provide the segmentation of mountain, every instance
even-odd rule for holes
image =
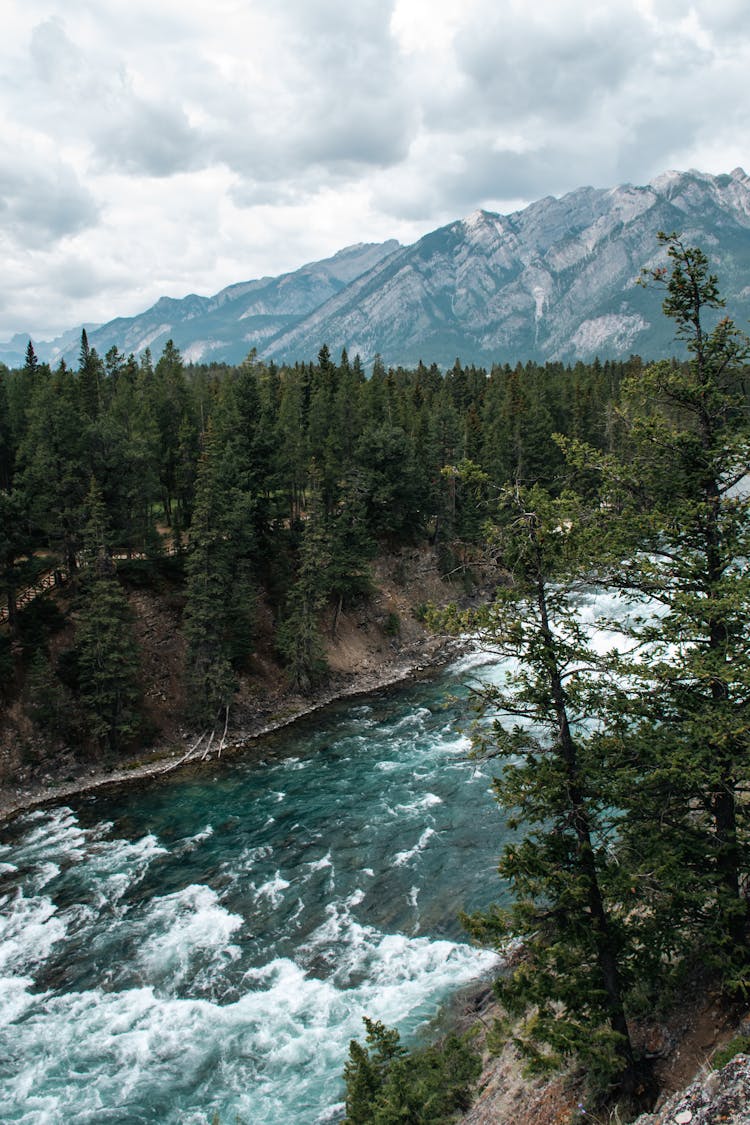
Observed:
[[[163,298],[139,317],[114,320],[89,332],[89,342],[103,355],[113,344],[126,353],[150,346],[156,355],[171,337],[187,360],[237,362],[254,346],[263,357],[289,361],[314,358],[325,341],[335,356],[343,346],[369,363],[378,352],[387,364],[415,364],[420,358],[447,366],[456,358],[476,363],[585,359],[625,356],[634,351],[650,359],[675,353],[671,324],[661,315],[661,294],[636,285],[641,269],[659,261],[656,231],[680,231],[686,242],[702,246],[716,268],[732,317],[741,325],[750,317],[750,178],[739,167],[728,175],[667,172],[645,186],[624,185],[610,189],[580,188],[560,198],[546,197],[509,216],[481,210],[428,234],[409,247],[395,242],[350,246],[332,257],[280,276],[235,284],[212,297]],[[77,359],[77,332],[75,347],[67,337],[37,349],[41,357]]]
[[[296,271],[231,285],[209,298],[193,294],[181,299],[163,297],[144,313],[128,318],[118,318],[100,326],[86,327],[89,344],[103,356],[114,345],[125,354],[140,353],[149,346],[157,358],[167,340],[172,339],[187,361],[218,361],[240,362],[254,346],[262,352],[267,341],[295,324],[399,247],[396,239],[380,244],[359,244],[342,249],[330,258],[305,265]],[[79,356],[81,327],[47,343],[33,340],[39,359],[56,363],[61,357],[75,364]],[[23,363],[29,336],[17,334],[6,344],[0,344],[0,361],[14,367]]]
[[[387,363],[415,364],[420,358],[446,365],[459,356],[465,362],[605,358],[637,352],[650,359],[675,352],[671,326],[661,314],[661,294],[636,285],[642,267],[658,263],[657,230],[680,231],[688,243],[702,246],[719,272],[720,284],[734,318],[741,324],[750,316],[750,178],[741,169],[717,178],[696,172],[664,174],[645,187],[626,185],[609,190],[581,188],[559,199],[548,197],[508,216],[482,211],[450,224],[395,252],[292,328],[273,339],[269,349],[276,358],[310,357],[325,340],[334,355],[342,346],[368,360],[378,351]]]

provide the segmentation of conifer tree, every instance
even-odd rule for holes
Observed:
[[[103,393],[104,367],[95,349],[90,347],[85,327],[81,334],[81,343],[79,359],[78,380],[78,389],[83,413],[90,419],[95,419],[103,408]]]
[[[37,376],[27,415],[27,427],[19,449],[20,485],[26,495],[31,523],[52,548],[59,551],[69,571],[75,571],[85,521],[84,506],[90,477],[86,474],[89,463],[89,423],[83,418],[75,384],[69,372],[61,365],[53,374],[43,367]]]
[[[17,621],[16,595],[23,582],[24,568],[20,558],[32,548],[32,540],[29,533],[27,513],[23,495],[16,491],[0,490],[0,595],[7,606],[8,620],[11,632],[15,633]]]
[[[603,456],[579,443],[567,443],[568,455],[575,464],[596,468],[602,479],[603,520],[611,540],[611,560],[604,579],[645,607],[622,626],[627,638],[618,672],[627,689],[613,699],[612,739],[629,748],[630,780],[621,797],[626,814],[621,830],[621,851],[637,874],[644,946],[649,946],[662,972],[692,950],[734,988],[750,983],[747,898],[744,889],[750,865],[750,827],[746,795],[750,779],[750,575],[744,562],[750,551],[750,508],[747,475],[750,464],[750,437],[742,377],[749,342],[728,318],[716,319],[723,302],[705,255],[673,235],[661,234],[668,265],[649,272],[647,281],[665,286],[664,312],[672,319],[689,355],[688,362],[661,362],[635,370],[623,382],[624,454]]]
[[[509,1014],[523,1019],[514,1037],[537,1070],[555,1066],[572,1057],[584,1063],[593,1088],[632,1099],[639,1089],[639,1075],[625,1015],[625,997],[633,948],[629,945],[627,919],[620,907],[621,874],[609,848],[617,822],[617,762],[601,758],[599,742],[581,726],[583,716],[597,715],[603,686],[592,670],[598,664],[579,619],[574,593],[584,582],[589,539],[581,533],[581,503],[568,494],[556,501],[537,485],[530,489],[510,488],[505,492],[498,535],[502,556],[513,577],[490,607],[458,618],[462,627],[479,628],[488,646],[517,664],[518,672],[508,671],[502,685],[481,690],[482,710],[499,715],[490,727],[477,727],[476,752],[499,759],[503,765],[492,785],[511,827],[522,828],[522,837],[504,848],[498,871],[509,883],[514,900],[509,909],[496,908],[467,920],[473,935],[502,947],[510,939],[521,939],[525,954],[516,967],[497,982],[496,989]]]
[[[187,672],[188,712],[194,720],[215,727],[228,721],[229,709],[237,684],[233,660],[248,649],[249,613],[252,595],[242,561],[240,531],[245,522],[236,487],[236,472],[227,450],[221,447],[210,419],[198,468],[195,503],[186,562],[187,581],[185,619],[185,633],[187,641]]]
[[[289,594],[286,611],[278,630],[277,647],[287,666],[291,684],[299,691],[307,694],[324,679],[328,671],[320,625],[320,615],[330,593],[330,582],[328,571],[331,562],[330,541],[325,524],[321,500],[316,496],[303,526],[296,579]]]
[[[118,581],[109,551],[106,513],[100,490],[93,478],[86,501],[86,524],[84,536],[85,571],[82,575],[74,647],[78,694],[88,734],[99,748],[117,750],[136,736],[140,726],[139,704],[140,698],[138,653],[132,630],[132,620],[127,601]]]

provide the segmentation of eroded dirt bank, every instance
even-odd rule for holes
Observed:
[[[22,691],[0,719],[0,820],[22,810],[106,785],[120,784],[170,772],[186,762],[223,753],[252,753],[254,740],[336,700],[373,692],[440,667],[462,648],[460,640],[431,633],[419,618],[424,603],[446,604],[455,600],[481,600],[491,595],[493,576],[483,575],[483,585],[467,595],[465,587],[441,579],[433,551],[416,549],[378,560],[373,567],[375,596],[344,612],[329,611],[322,623],[330,674],[313,694],[303,695],[293,691],[274,651],[272,615],[264,601],[258,604],[256,649],[242,677],[226,734],[196,731],[184,724],[184,641],[181,630],[181,607],[176,599],[144,589],[128,591],[142,663],[142,683],[146,720],[153,736],[115,761],[77,747],[47,740],[28,718]],[[70,630],[54,638],[60,648],[70,642]]]

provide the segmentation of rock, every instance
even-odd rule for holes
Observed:
[[[750,1056],[741,1054],[736,1056],[719,1071],[698,1079],[685,1089],[673,1095],[656,1113],[641,1115],[633,1125],[750,1125]]]
[[[656,1025],[648,1030],[644,1047],[645,1053],[647,1058],[658,1058],[665,1057],[674,1049],[675,1043],[674,1038],[670,1033],[668,1028],[664,1025]]]

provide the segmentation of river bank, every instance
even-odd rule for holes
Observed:
[[[424,624],[421,611],[427,602],[442,606],[467,596],[462,586],[441,576],[434,548],[414,548],[376,558],[372,564],[372,596],[342,611],[329,606],[320,617],[321,632],[329,673],[317,691],[305,697],[293,692],[276,650],[276,624],[270,604],[262,595],[257,602],[254,626],[254,650],[240,675],[227,732],[217,731],[207,756],[247,751],[249,743],[339,699],[376,692],[445,663],[461,646],[454,638],[435,636]],[[145,734],[136,746],[128,747],[117,757],[48,734],[33,719],[33,700],[19,663],[15,696],[0,711],[0,821],[29,808],[103,786],[172,772],[185,762],[203,757],[212,733],[188,729],[183,718],[187,709],[185,674],[186,655],[179,590],[133,587],[127,589],[141,668],[142,715]],[[65,590],[54,590],[45,596],[56,601],[68,624],[48,640],[53,659],[60,659],[74,639],[74,614]],[[491,597],[500,572],[488,570],[467,597],[471,603]]]
[[[311,696],[303,696],[281,689],[267,695],[260,701],[254,714],[243,708],[238,724],[231,728],[224,739],[216,739],[208,749],[200,732],[183,730],[180,743],[160,741],[138,750],[137,757],[116,766],[89,767],[77,777],[55,777],[48,772],[43,779],[19,786],[11,784],[0,785],[0,824],[23,812],[103,788],[134,783],[166,775],[192,763],[228,755],[247,754],[258,740],[332,704],[347,699],[373,694],[437,671],[467,648],[467,641],[447,636],[417,638],[401,650],[387,655],[380,661],[369,660],[359,670],[334,672],[328,684]],[[71,766],[67,760],[61,764],[66,771]]]

